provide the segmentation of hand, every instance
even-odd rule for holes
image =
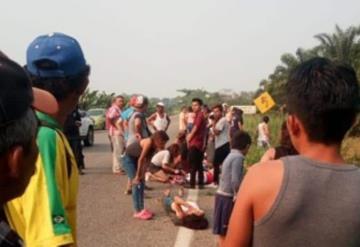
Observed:
[[[134,185],[138,185],[140,182],[140,177],[138,176],[134,176],[136,177],[132,180],[132,184]]]

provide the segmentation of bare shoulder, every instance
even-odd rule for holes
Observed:
[[[146,139],[142,139],[140,142],[140,146],[143,148],[148,147],[146,146],[151,146],[152,142],[151,138],[144,138]]]
[[[271,160],[267,161],[261,162],[255,164],[249,168],[248,173],[254,178],[262,177],[263,178],[270,177],[283,172],[283,162],[280,160]]]
[[[249,169],[248,173],[249,179],[248,177],[249,184],[248,189],[251,189],[253,207],[254,211],[254,216],[255,220],[260,218],[266,214],[271,207],[275,200],[280,190],[283,179],[284,173],[284,166],[282,160],[276,160],[259,163],[254,165]]]

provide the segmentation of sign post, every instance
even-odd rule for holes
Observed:
[[[268,92],[264,92],[257,98],[254,101],[255,104],[261,113],[264,113],[268,111],[273,107],[275,106],[275,102],[271,96]]]

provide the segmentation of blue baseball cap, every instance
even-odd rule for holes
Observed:
[[[36,38],[29,46],[27,50],[27,63],[26,67],[28,72],[32,75],[45,78],[61,78],[78,75],[88,69],[81,47],[77,40],[67,35],[60,33],[52,33],[47,35],[42,35]]]

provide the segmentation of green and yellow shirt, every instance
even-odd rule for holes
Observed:
[[[38,132],[37,142],[39,149],[39,154],[36,165],[36,171],[23,195],[7,203],[5,210],[11,226],[20,236],[23,239],[26,246],[36,247],[40,246],[49,247],[70,244],[76,245],[76,203],[78,188],[78,172],[76,162],[74,156],[65,136],[61,131],[61,127],[54,119],[47,115],[42,113],[36,113],[42,124]]]

